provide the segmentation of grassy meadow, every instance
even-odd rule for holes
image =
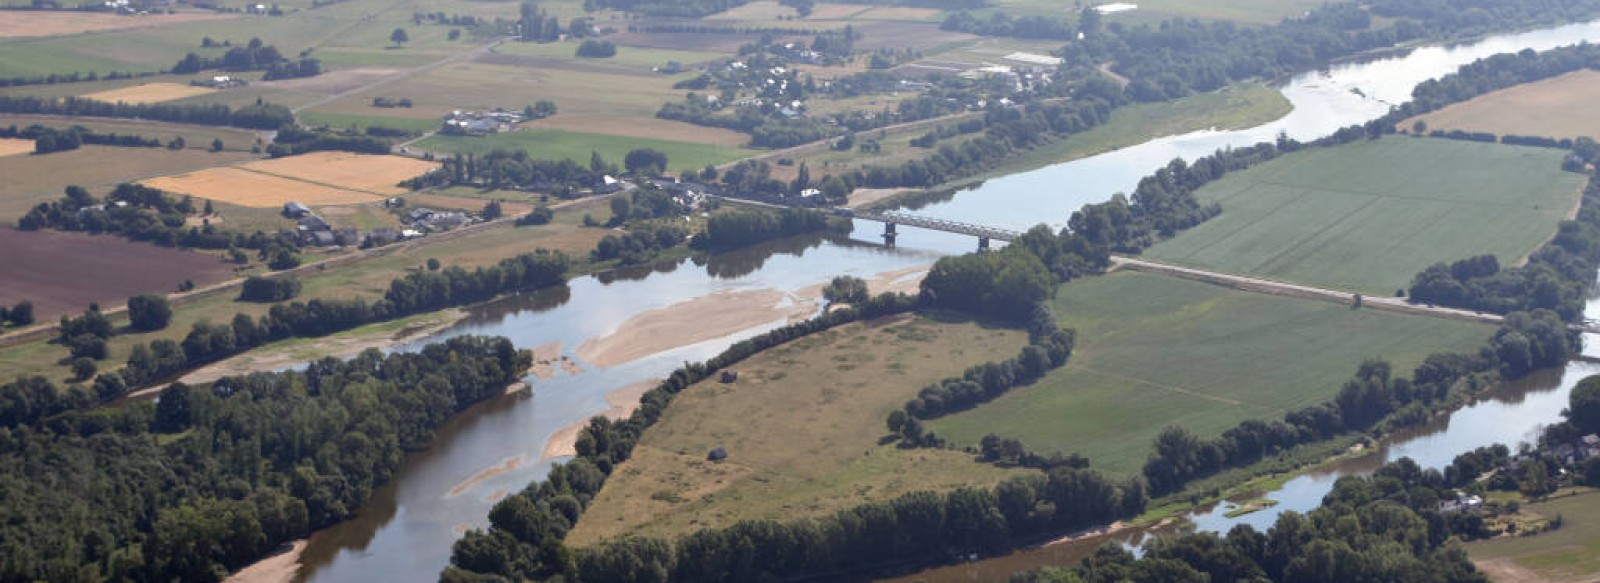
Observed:
[[[1335,304],[1252,294],[1192,281],[1134,272],[1123,272],[1071,282],[1061,288],[1052,305],[1061,325],[1078,331],[1073,359],[1031,387],[1018,388],[979,408],[931,422],[930,429],[959,445],[975,444],[988,432],[1019,439],[1032,450],[1082,453],[1098,468],[1114,472],[1136,472],[1143,464],[1155,435],[1166,425],[1181,425],[1201,435],[1214,436],[1248,418],[1279,418],[1284,412],[1329,400],[1364,359],[1383,357],[1399,371],[1409,371],[1430,353],[1476,349],[1493,331],[1491,327],[1466,322],[1355,310]]]
[[[659,422],[646,431],[631,458],[614,472],[566,542],[580,547],[623,535],[680,535],[700,528],[726,526],[743,519],[784,519],[821,514],[917,490],[944,490],[967,484],[992,484],[1014,472],[975,462],[970,454],[945,450],[906,449],[881,444],[887,415],[927,383],[962,372],[968,366],[1011,356],[1026,343],[1025,333],[937,315],[845,326],[790,342],[752,357],[738,366],[739,380],[728,385],[710,379],[680,392]],[[730,456],[722,463],[705,462],[708,450],[722,445]]]
[[[1559,169],[1564,151],[1426,138],[1392,137],[1331,148],[1312,148],[1226,177],[1199,190],[1201,202],[1222,204],[1223,214],[1147,250],[1146,257],[1171,263],[1369,294],[1392,295],[1430,264],[1493,253],[1503,266],[1515,264],[1546,240],[1577,203],[1584,176]]]
[[[1537,502],[1522,502],[1522,513],[1533,513],[1548,519],[1560,516],[1564,522],[1560,529],[1531,536],[1522,536],[1475,542],[1465,547],[1477,566],[1496,580],[1536,580],[1554,583],[1573,583],[1595,581],[1600,574],[1600,492],[1588,491],[1573,495]],[[1523,578],[1501,578],[1520,574]]]

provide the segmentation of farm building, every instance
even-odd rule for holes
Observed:
[[[308,207],[301,203],[292,201],[285,204],[282,211],[285,216],[296,219],[310,215],[313,211]]]

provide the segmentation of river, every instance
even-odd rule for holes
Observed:
[[[784,324],[783,316],[722,337],[697,342],[606,368],[584,364],[575,352],[585,341],[610,334],[635,315],[721,292],[779,290],[791,295],[843,273],[867,278],[930,263],[943,255],[974,250],[972,238],[906,228],[893,249],[877,244],[877,225],[859,222],[852,237],[787,241],[704,260],[685,260],[619,274],[581,278],[561,287],[510,297],[476,309],[461,323],[420,343],[462,334],[504,335],[526,348],[554,344],[579,367],[533,383],[533,391],[473,407],[441,429],[432,449],[409,457],[389,485],[378,491],[354,519],[314,534],[301,559],[300,578],[315,581],[433,581],[448,562],[450,545],[465,528],[484,528],[494,501],[543,477],[553,461],[540,459],[552,434],[609,408],[604,396],[615,389],[664,375],[685,362],[710,357],[736,341]],[[1529,48],[1543,50],[1584,41],[1600,41],[1600,21],[1497,36],[1459,46],[1418,48],[1404,55],[1363,63],[1339,65],[1293,78],[1280,88],[1295,108],[1277,121],[1241,131],[1205,131],[1157,139],[1105,154],[995,179],[955,193],[949,200],[920,208],[918,214],[1020,229],[1045,221],[1059,228],[1083,204],[1103,202],[1177,156],[1191,160],[1222,148],[1272,140],[1281,132],[1300,140],[1314,139],[1345,126],[1372,120],[1407,99],[1414,84],[1443,75],[1478,58]],[[1456,452],[1477,446],[1474,412],[1502,424],[1517,420],[1522,432],[1556,417],[1551,407],[1587,368],[1575,364],[1553,390],[1525,391],[1520,399],[1491,400],[1455,414],[1448,423],[1465,437],[1414,440],[1418,449],[1447,460]],[[1286,484],[1283,508],[1301,509],[1304,501],[1321,500],[1315,489],[1332,477],[1312,475]],[[1245,518],[1270,521],[1271,512],[1258,512]],[[1413,441],[1390,447],[1401,452]]]

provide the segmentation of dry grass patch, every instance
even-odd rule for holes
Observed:
[[[186,174],[156,178],[142,181],[145,186],[246,207],[261,208],[279,207],[288,202],[294,201],[313,206],[374,202],[382,198],[376,195],[343,189],[231,167],[227,168],[212,168]]]
[[[1555,77],[1488,93],[1465,102],[1452,105],[1437,111],[1406,120],[1398,127],[1409,130],[1418,119],[1426,123],[1430,131],[1435,129],[1553,137],[1558,138],[1600,137],[1600,116],[1592,115],[1593,105],[1600,96],[1600,71],[1586,69]]]
[[[35,156],[30,155],[0,156],[0,224],[10,224],[37,204],[59,199],[67,185],[79,185],[101,194],[115,184],[227,164],[251,157],[248,153],[195,150],[172,151],[164,148],[127,148],[107,146],[85,146],[78,150]]]
[[[400,156],[360,154],[345,152],[315,152],[307,154],[259,161],[241,165],[242,169],[323,185],[378,194],[400,194],[406,192],[398,183],[438,168],[441,164]]]
[[[157,82],[159,83],[149,83],[86,94],[83,98],[91,99],[113,103],[120,102],[132,104],[158,103],[213,93],[216,91],[210,88],[173,83]]]
[[[894,444],[879,445],[887,415],[929,382],[961,373],[968,366],[1014,355],[1026,342],[1024,333],[936,316],[896,318],[886,322],[851,324],[787,343],[738,364],[739,380],[726,385],[711,379],[682,391],[658,423],[644,434],[632,457],[617,469],[567,540],[578,547],[625,535],[675,536],[749,519],[786,519],[820,515],[918,490],[946,490],[965,485],[988,486],[1015,472],[976,462],[970,454],[946,450],[898,449]],[[730,456],[722,463],[706,462],[707,451],[722,445]]]
[[[941,14],[941,10],[930,8],[904,7],[893,7],[885,6],[875,8],[856,15],[852,19],[861,20],[887,20],[910,21],[927,21],[935,18]]]
[[[6,11],[0,21],[0,38],[41,37],[114,30],[127,30],[154,27],[188,22],[236,18],[236,16],[217,14],[190,14],[130,16],[72,11]]]
[[[0,157],[11,156],[30,153],[34,151],[34,141],[25,139],[15,138],[0,138]]]

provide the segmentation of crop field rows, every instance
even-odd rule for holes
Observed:
[[[1198,198],[1222,205],[1222,214],[1148,250],[1147,256],[1172,263],[1364,293],[1390,295],[1409,285],[1413,276],[1430,265],[1483,254],[1495,254],[1503,266],[1515,264],[1555,232],[1556,225],[1575,207],[1583,177],[1560,169],[1563,151],[1435,139],[1395,137],[1332,148],[1304,151],[1224,178],[1201,189]]]

